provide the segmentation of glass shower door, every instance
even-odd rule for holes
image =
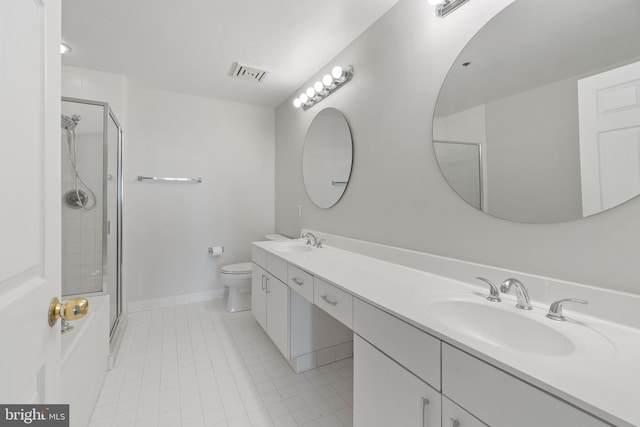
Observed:
[[[122,186],[121,157],[122,131],[115,116],[107,103],[68,98],[62,98],[62,192],[63,196],[62,217],[63,274],[62,293],[64,297],[106,294],[110,295],[110,328],[112,336],[122,310],[121,259],[121,217]]]
[[[121,189],[120,184],[121,180],[120,159],[121,131],[113,114],[110,110],[107,122],[108,129],[106,151],[106,174],[105,178],[106,188],[106,232],[105,263],[103,267],[104,275],[104,287],[110,296],[110,327],[112,333],[122,310],[122,298],[120,286],[120,247],[118,243],[121,239],[119,209],[121,197]]]

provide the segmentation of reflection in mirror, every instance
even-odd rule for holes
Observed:
[[[455,191],[471,205],[499,218],[528,223],[553,223],[577,219],[609,209],[640,194],[640,42],[640,0],[516,0],[481,29],[462,51],[449,72],[438,97],[433,126],[434,148],[442,173]]]
[[[303,154],[303,175],[305,187],[309,196],[315,205],[321,208],[329,208],[336,204],[343,194],[348,183],[351,171],[353,154],[352,141],[350,129],[345,117],[340,111],[334,108],[325,108],[313,119],[306,136]]]

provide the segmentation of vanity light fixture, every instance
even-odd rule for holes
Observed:
[[[443,18],[470,0],[428,0],[430,4],[436,6],[436,16]]]
[[[294,108],[302,107],[305,111],[306,110],[321,101],[342,86],[352,79],[354,71],[352,66],[348,66],[345,70],[341,66],[336,66],[331,70],[331,74],[325,74],[321,81],[318,81],[308,88],[293,101]]]
[[[60,45],[60,53],[63,54],[70,53],[72,50],[72,48],[67,44],[63,42],[61,42]]]

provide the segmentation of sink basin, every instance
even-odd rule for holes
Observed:
[[[288,253],[297,252],[301,253],[306,252],[313,251],[314,247],[303,242],[287,242],[285,243],[281,243],[275,246],[274,250],[278,252]]]
[[[548,356],[565,356],[573,353],[576,349],[575,343],[566,336],[552,327],[555,325],[548,325],[530,318],[525,315],[510,311],[496,305],[489,305],[470,301],[453,300],[434,302],[428,306],[428,314],[439,322],[473,338],[501,347],[525,353]]]

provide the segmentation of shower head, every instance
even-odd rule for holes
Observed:
[[[79,115],[73,115],[70,117],[62,114],[61,119],[61,125],[62,129],[73,131],[77,125],[81,118]]]

